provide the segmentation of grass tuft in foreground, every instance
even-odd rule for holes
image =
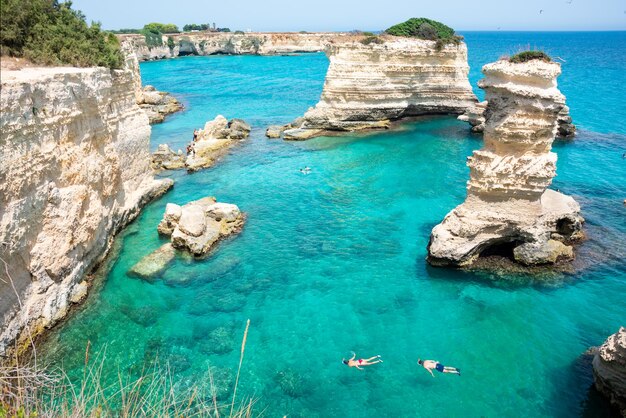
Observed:
[[[162,367],[157,359],[152,365],[141,372],[139,377],[135,378],[119,373],[117,383],[108,385],[104,383],[103,371],[107,354],[103,351],[90,360],[89,343],[86,348],[83,375],[78,384],[71,382],[68,376],[63,371],[40,368],[35,365],[0,365],[0,417],[18,417],[22,418],[47,417],[77,418],[88,417],[115,417],[130,418],[151,416],[158,417],[185,417],[246,418],[263,415],[254,411],[256,399],[246,399],[237,403],[236,394],[249,325],[248,321],[242,343],[237,379],[232,396],[232,402],[219,402],[217,394],[219,390],[214,383],[212,367],[208,368],[206,375],[190,388],[181,389],[167,365]]]

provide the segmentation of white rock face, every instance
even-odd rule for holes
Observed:
[[[206,32],[194,32],[190,33],[163,35],[163,46],[149,48],[143,35],[130,34],[118,35],[122,43],[127,43],[140,61],[170,58],[185,55],[241,54],[262,55],[271,55],[323,51],[326,45],[334,38],[350,35],[338,33],[248,33],[242,34]],[[172,38],[175,46],[172,50],[167,45],[168,36]],[[185,47],[181,47],[181,42],[185,43]]]
[[[598,350],[595,355],[592,363],[595,385],[599,391],[609,398],[609,400],[619,408],[623,416],[626,416],[626,328],[621,326],[618,332],[610,336]]]
[[[171,243],[174,248],[187,251],[196,256],[205,255],[222,238],[238,232],[243,228],[244,216],[235,204],[219,203],[212,197],[207,197],[187,204],[182,207],[168,202],[164,216],[157,229],[160,234],[171,236]]]
[[[437,51],[434,41],[385,35],[376,38],[382,43],[366,43],[369,37],[359,36],[337,40],[329,45],[326,51],[330,61],[320,102],[304,114],[304,123],[298,128],[348,131],[387,127],[390,120],[426,114],[460,114],[477,101],[468,79],[467,47],[464,43],[457,45],[449,44]],[[284,136],[291,135],[289,129]]]
[[[135,217],[150,199],[166,191],[172,184],[171,180],[154,180],[150,166],[149,146],[150,130],[146,116],[136,104],[136,84],[131,71],[112,71],[102,68],[30,68],[17,71],[2,71],[2,83],[0,127],[0,255],[6,262],[20,300],[16,296],[2,266],[0,276],[0,312],[3,326],[0,335],[0,355],[15,341],[20,348],[27,339],[26,326],[34,336],[54,324],[66,314],[72,302],[80,300],[86,292],[86,284],[83,280],[105,256],[116,233]]]
[[[485,90],[488,103],[485,113],[484,146],[467,159],[470,170],[466,201],[448,214],[442,222],[433,229],[429,246],[429,262],[436,265],[469,265],[485,252],[505,253],[511,252],[516,261],[526,265],[547,264],[574,256],[569,243],[582,238],[581,228],[584,221],[580,214],[580,207],[572,198],[551,190],[546,190],[556,173],[556,154],[550,152],[557,125],[557,116],[564,105],[564,98],[557,87],[556,78],[560,73],[560,64],[535,60],[518,64],[501,61],[483,66],[484,79],[478,85]]]

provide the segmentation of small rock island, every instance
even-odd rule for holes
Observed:
[[[561,72],[560,65],[547,58],[532,58],[519,62],[503,60],[483,66],[485,78],[478,83],[485,91],[488,104],[485,111],[484,146],[467,159],[470,173],[466,201],[448,214],[442,222],[433,229],[428,247],[428,261],[435,266],[469,266],[482,255],[504,255],[526,266],[548,264],[574,258],[572,243],[583,238],[582,227],[583,221],[578,203],[572,198],[556,191],[547,189],[556,173],[557,155],[550,151],[557,127],[557,120],[566,100],[557,87],[556,78]]]

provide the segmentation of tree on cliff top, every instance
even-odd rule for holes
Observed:
[[[70,65],[83,67],[94,66],[103,66],[111,68],[121,68],[123,60],[118,41],[113,34],[101,31],[99,22],[88,26],[82,13],[71,8],[71,2],[60,3],[56,0],[0,0],[1,11],[0,18],[0,50],[3,55],[23,57],[37,64],[50,65]]]
[[[389,28],[385,31],[388,34],[396,36],[413,37],[421,39],[436,41],[442,46],[446,43],[454,43],[458,44],[462,38],[456,35],[455,30],[440,22],[425,18],[412,18],[402,23],[397,24]]]
[[[172,24],[154,23],[151,23],[144,25],[143,30],[155,33],[160,33],[164,34],[173,33],[178,33],[180,32],[176,24]]]

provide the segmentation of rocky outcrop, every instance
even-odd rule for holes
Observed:
[[[186,156],[182,153],[182,149],[175,153],[167,144],[159,144],[157,150],[152,154],[151,165],[154,170],[160,170],[165,169],[170,170],[186,168],[185,167]]]
[[[471,265],[480,255],[505,255],[524,265],[548,264],[573,257],[571,243],[582,238],[582,219],[579,206],[572,198],[547,188],[556,174],[556,154],[550,151],[557,127],[557,118],[564,105],[564,98],[557,87],[556,78],[560,73],[560,64],[535,60],[525,63],[496,62],[483,67],[484,78],[478,85],[485,90],[488,103],[485,113],[484,146],[467,159],[470,172],[466,201],[448,214],[442,222],[433,229],[428,249],[430,264],[462,266]]]
[[[141,101],[137,103],[147,114],[150,124],[162,123],[166,116],[177,112],[183,110],[183,105],[169,93],[157,91],[153,86],[147,85],[142,90]]]
[[[161,235],[171,236],[171,243],[174,248],[187,251],[196,256],[201,256],[207,254],[219,240],[230,235],[238,232],[242,229],[244,222],[244,216],[236,205],[216,202],[215,198],[207,197],[181,206],[171,203],[167,204],[164,216],[157,229]]]
[[[463,114],[458,116],[458,119],[467,122],[471,125],[471,131],[475,133],[481,133],[484,131],[485,123],[485,111],[487,107],[487,101],[483,101],[472,106]],[[557,125],[556,138],[565,139],[571,139],[575,136],[576,128],[569,114],[569,107],[564,105],[557,117]]]
[[[338,33],[247,33],[243,34],[231,33],[203,32],[193,32],[189,33],[163,35],[161,46],[150,47],[146,44],[144,35],[132,34],[118,35],[122,44],[126,44],[131,51],[135,54],[140,61],[171,58],[188,55],[242,54],[253,55],[275,55],[308,52],[318,52],[323,51],[326,45],[332,40],[349,35]],[[172,39],[173,48],[168,47],[168,38]]]
[[[206,123],[204,129],[197,130],[197,140],[190,145],[190,151],[185,159],[180,153],[175,153],[166,145],[160,145],[158,150],[153,154],[152,163],[153,168],[158,169],[172,169],[185,167],[189,171],[195,171],[212,166],[217,160],[221,156],[231,147],[242,140],[248,137],[251,129],[247,123],[240,119],[233,119],[229,121],[219,114],[214,120]],[[181,159],[184,158],[183,162],[181,167]]]
[[[317,131],[313,136],[319,135],[319,131],[350,131],[388,127],[390,121],[408,117],[429,114],[460,114],[476,102],[468,78],[467,48],[464,43],[445,45],[438,49],[435,41],[385,35],[377,37],[378,42],[368,42],[368,37],[356,36],[331,43],[326,52],[330,61],[320,102],[304,114],[304,121],[297,129]],[[295,133],[288,129],[285,133],[286,140]],[[296,131],[299,140],[305,136],[303,132]]]
[[[150,279],[156,276],[165,270],[168,265],[175,257],[175,250],[171,244],[172,243],[166,243],[158,249],[150,254],[144,257],[129,270],[128,274],[131,276],[135,276],[144,279]]]
[[[626,417],[626,328],[621,326],[618,332],[610,336],[596,352],[592,361],[594,380],[596,388],[610,400],[610,402],[620,409],[622,416]]]
[[[19,71],[2,71],[0,131],[0,256],[8,263],[8,275],[2,265],[0,276],[0,314],[3,326],[0,335],[0,354],[4,352],[17,340],[17,347],[22,347],[29,333],[34,335],[53,325],[66,315],[70,306],[86,293],[86,277],[103,259],[109,249],[115,234],[138,215],[141,208],[151,199],[165,192],[172,184],[172,180],[155,180],[150,169],[149,147],[150,129],[146,115],[136,104],[135,83],[132,71],[97,68],[30,68]]]

